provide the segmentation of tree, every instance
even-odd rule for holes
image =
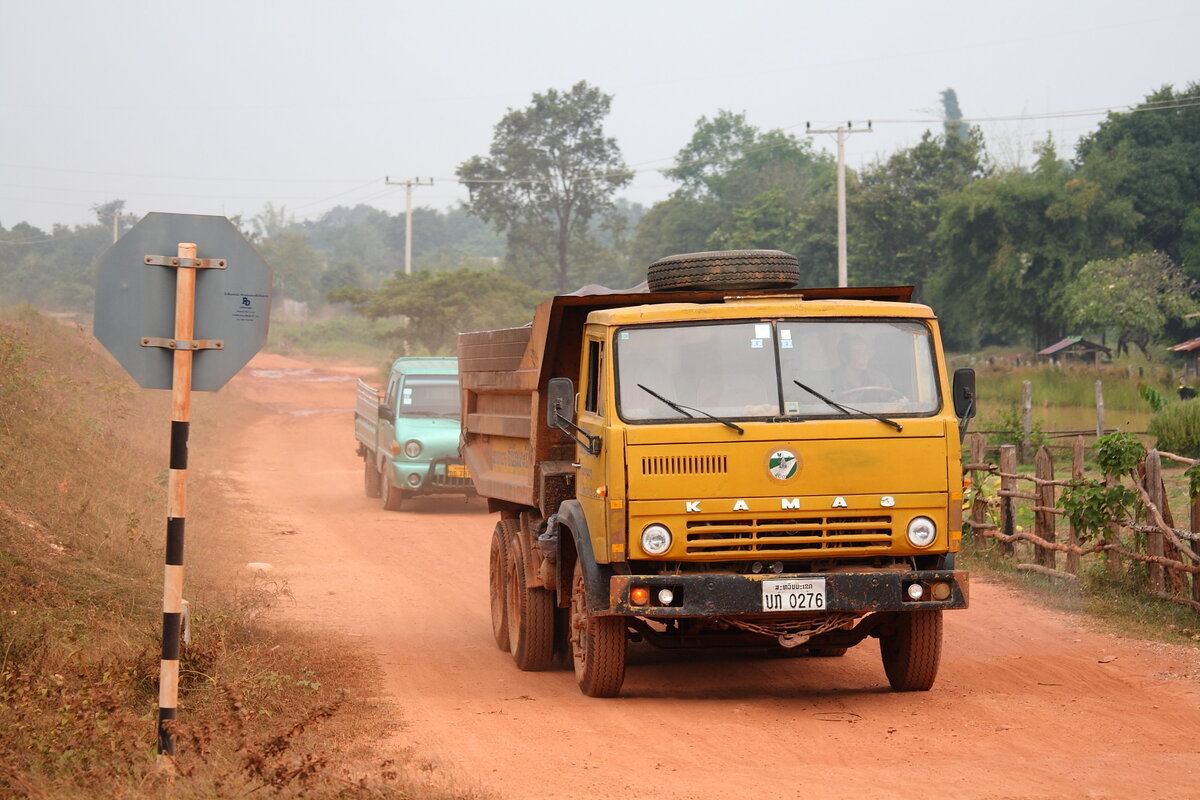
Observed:
[[[565,293],[580,273],[576,252],[589,239],[589,222],[613,208],[612,198],[616,190],[628,184],[633,176],[624,163],[615,140],[603,135],[603,121],[610,109],[612,97],[582,81],[564,93],[553,89],[535,96],[526,109],[510,110],[495,127],[489,157],[475,156],[459,165],[456,175],[468,186],[470,211],[507,234],[511,266],[524,266],[511,257],[518,253],[528,260],[529,276],[539,285],[549,285]]]
[[[277,234],[258,243],[257,248],[260,255],[273,271],[274,294],[279,298],[288,298],[302,302],[310,302],[320,299],[319,288],[321,274],[326,268],[321,257],[313,248],[308,237],[303,232],[293,231]]]
[[[1123,253],[1136,218],[1127,200],[1106,195],[1098,185],[1079,176],[1071,166],[1059,159],[1051,140],[1040,145],[1038,161],[1032,171],[1015,170],[974,181],[945,199],[943,213],[934,236],[942,255],[943,265],[929,283],[929,298],[943,319],[943,328],[951,347],[972,348],[981,341],[1012,342],[1024,335],[1040,346],[1061,336],[1063,324],[1062,289],[1086,262]]]
[[[676,154],[674,166],[662,171],[665,176],[682,184],[673,194],[678,197],[695,199],[704,196],[718,198],[723,194],[722,185],[725,177],[734,170],[738,163],[755,144],[759,135],[758,129],[746,122],[745,114],[738,114],[722,109],[711,121],[704,115],[695,123],[695,130],[689,143]]]
[[[545,295],[492,270],[460,269],[448,272],[418,272],[409,276],[398,270],[377,291],[350,287],[336,290],[328,295],[330,301],[350,303],[356,313],[371,319],[403,317],[405,321],[389,336],[403,344],[406,354],[418,350],[431,354],[454,354],[456,333],[463,331],[483,330],[521,325],[529,320],[536,305],[545,299]]]
[[[1111,113],[1095,132],[1082,138],[1077,146],[1077,159],[1082,175],[1102,186],[1107,192],[1129,198],[1139,217],[1136,230],[1136,244],[1147,249],[1165,253],[1195,277],[1200,277],[1200,261],[1185,229],[1189,218],[1200,210],[1200,83],[1193,82],[1182,93],[1165,86],[1151,95],[1131,113]]]
[[[642,217],[632,245],[635,258],[652,260],[669,254],[716,248],[758,247],[791,251],[806,265],[808,282],[828,282],[833,274],[836,253],[834,199],[836,168],[832,156],[815,152],[810,142],[775,129],[764,133],[747,123],[744,115],[721,110],[712,120],[701,116],[689,143],[677,153],[674,165],[663,173],[681,184],[669,200],[656,204]]]
[[[966,136],[934,136],[927,130],[919,143],[863,170],[848,192],[848,215],[853,221],[853,235],[849,240],[849,273],[853,283],[860,285],[885,284],[910,284],[915,286],[917,299],[923,299],[927,282],[940,266],[942,258],[933,236],[941,219],[943,199],[988,174],[982,135],[978,129],[965,130]]]
[[[1118,336],[1118,352],[1128,343],[1136,344],[1148,359],[1153,359],[1149,344],[1161,335],[1168,321],[1182,319],[1184,315],[1196,312],[1195,283],[1165,255],[1160,253],[1142,253],[1122,258],[1092,261],[1086,264],[1064,290],[1064,304],[1067,318],[1073,325],[1090,327],[1101,331],[1115,330]]]
[[[968,127],[962,124],[962,113],[955,90],[951,88],[947,88],[940,93],[943,114],[945,139],[957,138],[966,142],[969,134]]]

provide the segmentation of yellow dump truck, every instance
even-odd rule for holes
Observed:
[[[937,321],[929,307],[910,302],[911,287],[794,288],[800,271],[793,257],[777,251],[728,251],[675,256],[651,264],[646,288],[616,292],[595,288],[546,300],[524,328],[459,334],[458,349],[463,406],[463,454],[479,492],[500,517],[492,536],[490,562],[491,616],[496,643],[524,670],[546,669],[570,660],[585,695],[616,696],[624,682],[627,644],[640,641],[667,648],[728,646],[835,657],[869,638],[878,638],[886,677],[895,691],[929,690],[940,664],[943,610],[967,607],[968,575],[954,566],[961,539],[961,432],[974,411],[974,373],[947,371]]]

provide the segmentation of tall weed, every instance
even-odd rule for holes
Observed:
[[[1167,404],[1150,421],[1148,432],[1156,438],[1158,449],[1190,457],[1200,457],[1200,400],[1194,399]]]

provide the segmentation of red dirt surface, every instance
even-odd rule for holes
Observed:
[[[231,383],[266,412],[246,422],[232,453],[222,454],[235,489],[256,506],[260,527],[251,542],[252,560],[270,563],[296,599],[288,617],[363,638],[384,667],[383,697],[393,703],[402,726],[382,748],[415,751],[450,782],[508,798],[664,799],[669,798],[1200,798],[1200,651],[1093,633],[1077,618],[1044,610],[1011,590],[976,579],[969,610],[946,613],[941,675],[930,693],[889,692],[874,640],[839,658],[783,658],[703,653],[666,653],[635,645],[621,698],[593,699],[580,695],[570,670],[523,674],[492,642],[486,568],[494,519],[481,500],[423,499],[392,513],[364,495],[353,435],[354,376],[366,370],[315,366],[278,356],[261,354]],[[203,471],[205,454],[197,453],[194,467]]]

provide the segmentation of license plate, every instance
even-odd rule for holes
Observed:
[[[453,464],[447,464],[447,476],[453,478],[469,478],[470,476],[468,469],[465,465]]]
[[[766,612],[813,611],[824,610],[826,606],[826,587],[824,578],[803,578],[799,579],[772,579],[762,581],[762,609]]]

